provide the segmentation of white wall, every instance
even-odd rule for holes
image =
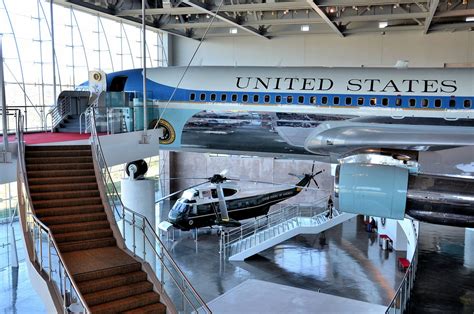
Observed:
[[[420,32],[401,32],[383,35],[376,33],[349,36],[345,38],[340,38],[335,35],[311,35],[275,38],[271,40],[266,40],[256,37],[212,38],[205,40],[194,60],[193,65],[247,65],[292,66],[393,66],[397,60],[405,59],[410,61],[409,66],[414,67],[440,67],[447,63],[474,63],[474,32],[447,32],[424,35]],[[192,54],[198,42],[193,40],[174,37],[172,47],[173,65],[186,65],[189,61]]]

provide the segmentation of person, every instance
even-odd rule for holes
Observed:
[[[333,217],[333,209],[334,205],[331,196],[328,201],[327,206],[328,213],[326,215],[327,218],[332,219]]]

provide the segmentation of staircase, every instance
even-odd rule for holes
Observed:
[[[318,212],[318,208],[306,208],[303,210],[296,206],[289,206],[249,224],[221,233],[221,247],[225,255],[228,256],[230,261],[243,261],[247,258],[274,246],[282,242],[301,234],[318,234],[356,216],[355,214],[342,213],[335,209],[333,211],[333,215],[329,218],[328,211]]]
[[[37,218],[50,229],[66,265],[85,302],[92,313],[166,313],[166,306],[160,302],[160,297],[148,275],[142,268],[142,263],[119,247],[116,239],[121,239],[118,231],[110,222],[102,201],[95,174],[91,146],[26,146],[25,161],[32,204]]]
[[[80,116],[78,115],[74,115],[70,114],[65,117],[63,121],[59,123],[56,127],[56,131],[58,132],[67,133],[80,133]]]

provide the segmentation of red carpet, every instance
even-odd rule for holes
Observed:
[[[40,133],[29,133],[24,135],[25,140],[26,144],[32,145],[33,144],[39,144],[59,142],[82,140],[89,139],[91,135],[90,134],[68,133],[48,133],[42,132]],[[16,141],[15,135],[9,135],[9,142]],[[0,144],[3,138],[4,137],[0,136]]]

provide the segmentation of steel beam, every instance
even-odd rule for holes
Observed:
[[[216,13],[211,10],[207,8],[202,4],[194,1],[195,0],[185,0],[182,2],[198,9],[203,13],[211,15],[213,15],[217,18],[223,21],[228,23],[229,25],[234,26],[252,34],[265,39],[270,39],[270,38],[260,33],[259,31],[252,27],[248,26],[244,26],[242,25],[234,19],[230,17],[228,17],[219,12]]]
[[[333,31],[341,37],[344,37],[344,35],[334,23],[324,12],[313,0],[307,0],[308,3],[315,12],[324,20]]]
[[[425,20],[424,30],[424,34],[427,34],[431,25],[432,20],[437,9],[438,8],[439,0],[432,0],[430,4],[429,11],[428,15]]]

